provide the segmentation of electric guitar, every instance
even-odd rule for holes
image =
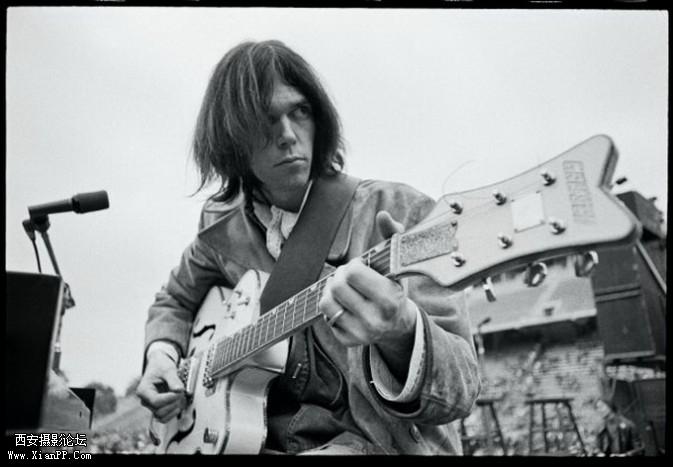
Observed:
[[[490,186],[442,197],[425,220],[406,232],[397,234],[363,254],[364,263],[382,274],[395,278],[413,274],[424,274],[446,288],[460,290],[491,275],[519,266],[532,264],[541,259],[570,254],[583,254],[596,246],[623,244],[635,241],[640,235],[640,224],[625,206],[608,191],[617,159],[617,153],[610,138],[601,135],[591,138],[545,163],[518,176]],[[327,278],[323,278],[259,317],[259,299],[267,278],[267,273],[251,270],[244,275],[233,291],[222,287],[212,288],[199,310],[192,328],[188,356],[179,363],[179,374],[185,385],[188,403],[180,415],[166,424],[151,423],[157,453],[256,454],[262,449],[266,438],[265,409],[266,395],[273,379],[285,370],[289,336],[323,318],[317,307]]]

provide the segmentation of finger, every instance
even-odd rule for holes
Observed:
[[[184,392],[185,388],[184,384],[177,374],[177,371],[172,371],[165,375],[165,381],[168,391],[173,392]]]
[[[342,308],[339,310],[334,314],[328,318],[326,314],[325,316],[327,321],[328,326],[334,328],[334,327],[339,325],[339,319],[346,313],[345,309]]]
[[[328,320],[340,311],[343,307],[336,300],[333,293],[333,289],[335,282],[335,276],[330,276],[326,282],[318,304],[319,310],[323,315],[326,321]]]
[[[381,234],[385,239],[390,238],[393,234],[398,233],[402,233],[404,230],[404,225],[394,220],[390,214],[386,211],[379,211],[376,216],[376,221],[378,229]]]
[[[370,343],[372,340],[367,331],[367,324],[351,313],[345,311],[338,319],[331,328],[332,331],[339,342],[344,346],[349,347],[359,345],[364,345]]]
[[[184,395],[180,392],[167,392],[161,393],[155,392],[149,396],[141,397],[141,404],[154,412],[165,406],[173,403],[180,400]]]
[[[162,416],[155,415],[155,418],[161,423],[166,423],[172,419],[180,414],[183,408],[184,407],[180,405],[176,407],[173,407],[173,409]]]
[[[156,409],[154,412],[155,417],[160,420],[169,417],[174,414],[176,415],[184,408],[185,404],[185,397],[180,397],[179,399],[172,402],[161,407]]]
[[[397,283],[390,279],[367,267],[360,262],[352,261],[345,266],[344,273],[345,286],[341,283],[336,283],[333,289],[333,294],[338,302],[345,308],[349,310],[355,310],[351,307],[366,306],[371,302],[385,306],[395,304],[404,297],[405,293],[404,289]]]
[[[363,305],[362,298],[349,284],[348,275],[351,273],[348,271],[354,267],[349,264],[339,267],[333,275],[329,279],[323,292],[323,296],[320,303],[321,311],[328,319],[336,315],[340,310],[345,309],[350,312]],[[359,262],[362,267],[366,267],[357,259],[350,262]]]

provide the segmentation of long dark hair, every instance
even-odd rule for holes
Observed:
[[[261,182],[253,175],[249,165],[249,156],[257,139],[271,137],[267,114],[273,92],[273,82],[278,80],[296,89],[305,96],[311,106],[316,129],[313,147],[313,160],[310,177],[340,172],[344,166],[344,149],[340,119],[334,106],[313,69],[303,58],[280,41],[273,40],[260,42],[245,41],[227,52],[217,65],[210,79],[198,117],[193,140],[193,156],[201,178],[198,192],[215,179],[219,178],[221,183],[218,191],[209,198],[218,201],[230,201],[243,190],[248,193],[261,186]]]

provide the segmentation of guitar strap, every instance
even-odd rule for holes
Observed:
[[[319,177],[314,182],[305,205],[283,248],[275,266],[260,297],[260,312],[263,314],[317,281],[327,255],[359,182],[359,179],[340,173],[333,177]]]

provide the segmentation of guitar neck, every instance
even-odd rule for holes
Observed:
[[[213,378],[226,373],[228,369],[251,357],[257,353],[289,337],[318,319],[322,318],[318,305],[330,274],[273,308],[263,315],[254,323],[246,326],[217,342],[213,348],[214,353],[211,358],[211,373]],[[388,275],[390,271],[390,239],[367,251],[360,257],[366,265],[383,275]]]
[[[441,286],[460,289],[482,278],[540,259],[567,254],[581,253],[600,245],[621,245],[631,243],[641,236],[639,224],[631,212],[609,192],[609,184],[616,162],[617,154],[611,140],[599,135],[518,176],[499,183],[462,193],[445,195],[423,221],[404,233],[394,236],[360,256],[366,265],[386,276],[425,275]],[[264,314],[260,319],[217,342],[208,355],[213,376],[219,376],[255,354],[285,339],[322,316],[318,308],[328,275]]]

